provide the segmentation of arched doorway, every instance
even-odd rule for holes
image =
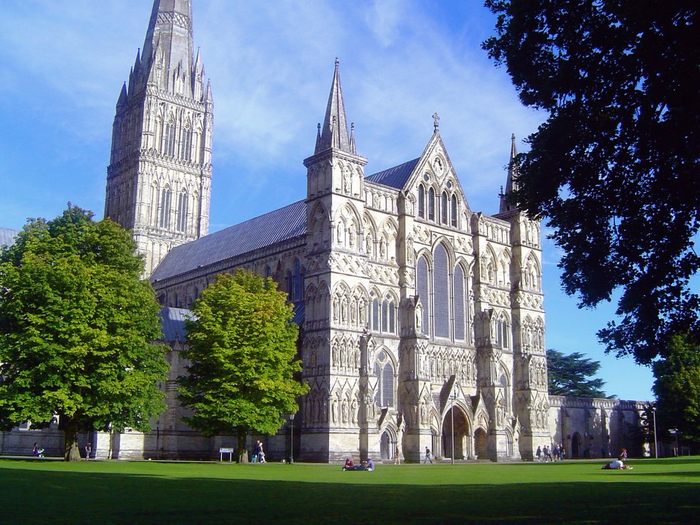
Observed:
[[[572,458],[577,458],[581,457],[582,453],[582,439],[580,434],[577,431],[572,437],[571,450],[571,454]]]
[[[393,459],[393,447],[391,442],[391,438],[388,432],[384,431],[382,434],[380,440],[380,455],[382,460],[388,460]]]
[[[488,437],[486,431],[482,428],[477,428],[474,435],[475,447],[475,451],[477,459],[488,459]]]
[[[443,421],[442,444],[442,457],[448,458],[452,458],[453,442],[454,435],[454,459],[463,459],[469,457],[469,425],[465,413],[457,406],[453,406],[446,414]],[[454,433],[453,430],[453,420],[454,422]]]

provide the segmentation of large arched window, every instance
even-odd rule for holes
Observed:
[[[422,333],[429,334],[430,303],[428,279],[428,264],[424,257],[420,257],[418,260],[416,270],[416,289],[422,305],[422,314],[421,325]]]
[[[465,286],[464,273],[460,265],[456,265],[454,272],[454,336],[455,340],[465,340],[465,324],[466,320],[465,297]]]
[[[451,301],[449,281],[448,264],[448,257],[445,249],[440,243],[435,249],[433,293],[435,336],[447,338],[450,336],[450,305]]]
[[[375,400],[380,407],[389,407],[394,406],[394,368],[387,354],[384,350],[380,350],[377,356],[377,361],[375,362],[374,373],[377,379],[377,387]]]
[[[425,190],[423,185],[419,185],[418,194],[418,214],[420,218],[425,218]]]

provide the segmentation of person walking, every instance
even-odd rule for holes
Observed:
[[[433,462],[430,450],[427,446],[425,449],[425,451],[424,464],[429,461],[432,465]]]

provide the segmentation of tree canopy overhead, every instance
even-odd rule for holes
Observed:
[[[91,213],[69,205],[68,209],[54,220],[29,220],[13,246],[0,251],[0,425],[6,429],[28,420],[35,427],[48,426],[56,414],[65,433],[66,459],[80,458],[75,440],[79,431],[132,428],[148,431],[150,419],[164,408],[158,382],[165,379],[168,367],[161,347],[153,344],[161,335],[158,313],[160,308],[149,283],[140,279],[144,262],[134,254],[135,245],[128,233],[109,219],[94,223]]]
[[[664,355],[671,333],[700,333],[699,317],[700,301],[688,282],[700,270],[700,259],[692,246],[700,225],[700,48],[698,44],[700,4],[695,0],[486,0],[486,6],[497,15],[496,35],[482,44],[497,64],[505,64],[523,103],[548,112],[548,118],[529,139],[530,151],[519,156],[519,175],[513,200],[531,216],[545,218],[554,229],[553,239],[565,252],[560,264],[565,292],[579,295],[581,305],[589,307],[610,299],[620,290],[616,320],[598,333],[609,351],[633,355],[639,363],[648,364],[658,355]]]
[[[191,427],[209,435],[237,432],[239,459],[245,462],[245,440],[250,430],[273,435],[283,424],[282,414],[298,411],[296,398],[306,392],[307,387],[295,379],[294,375],[301,370],[301,363],[296,359],[298,326],[290,322],[293,316],[293,306],[286,302],[286,294],[277,291],[276,284],[271,278],[265,279],[249,271],[238,269],[235,274],[220,274],[193,304],[193,317],[187,322],[188,344],[183,356],[191,362],[187,369],[188,374],[180,378],[182,404],[193,411],[192,416],[184,418]]]
[[[600,368],[600,362],[585,358],[583,354],[578,352],[566,355],[556,350],[548,349],[547,354],[548,380],[548,390],[550,395],[590,398],[602,398],[607,396],[602,389],[605,383],[602,379],[594,377]]]

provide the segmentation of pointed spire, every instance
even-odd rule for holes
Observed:
[[[142,59],[144,64],[148,69],[152,69],[157,50],[162,52],[166,73],[160,77],[163,84],[160,88],[167,89],[171,86],[167,84],[173,79],[173,73],[179,66],[188,73],[192,71],[193,62],[192,8],[190,0],[154,0],[151,16],[143,48]]]
[[[517,150],[515,133],[511,135],[511,147],[506,184],[505,193],[501,189],[500,202],[500,206],[499,213],[502,213],[516,210],[518,208],[513,204],[507,201],[510,194],[518,189],[517,177],[518,173],[518,166],[516,161],[517,157]]]
[[[124,82],[124,83],[120,92],[120,93],[117,104],[117,108],[123,107],[127,104],[128,100],[126,82]]]
[[[339,66],[339,59],[336,57],[334,75],[325,115],[324,121],[321,132],[321,137],[316,146],[315,154],[330,148],[336,148],[348,153],[352,153],[349,135],[347,127],[345,110],[340,81]]]

